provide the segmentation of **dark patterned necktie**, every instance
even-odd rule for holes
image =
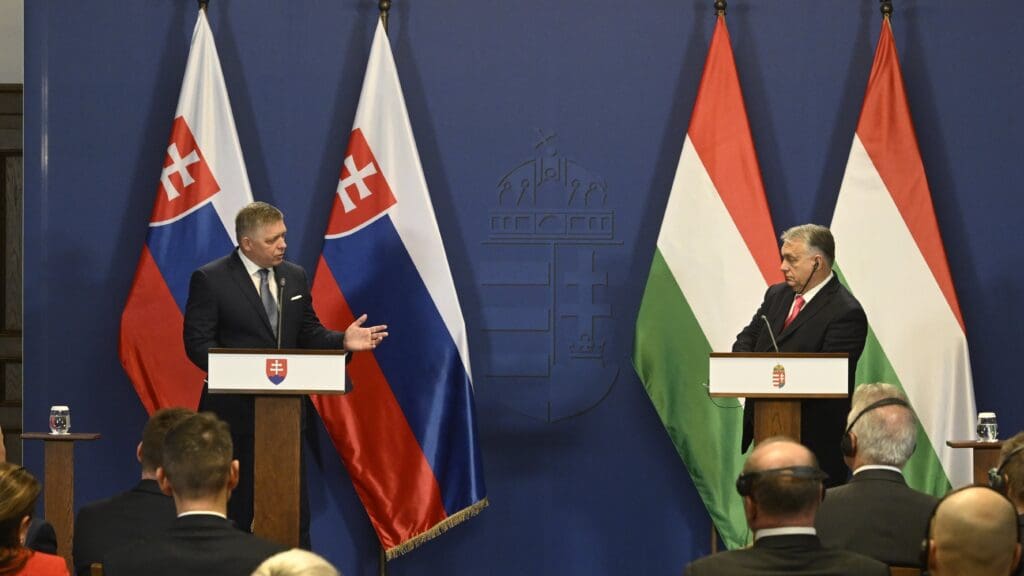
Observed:
[[[259,269],[260,279],[260,296],[275,336],[277,336],[277,330],[278,310],[269,286],[269,269]]]

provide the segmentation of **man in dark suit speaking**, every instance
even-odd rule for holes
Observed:
[[[287,229],[281,211],[265,202],[254,202],[244,207],[236,217],[236,236],[239,247],[226,256],[200,267],[191,277],[183,329],[185,349],[191,361],[204,371],[208,370],[207,358],[210,348],[284,348],[370,350],[379,345],[388,334],[385,325],[365,327],[366,315],[359,317],[343,332],[328,330],[322,325],[313,308],[306,272],[302,267],[285,261]],[[252,397],[245,395],[210,395],[204,385],[199,409],[213,411],[230,426],[235,454],[241,465],[241,480],[229,504],[229,516],[243,529],[250,529],[253,515],[253,460],[254,404]],[[308,523],[308,514],[304,514],[303,524]]]
[[[732,352],[772,352],[776,347],[783,352],[844,352],[849,354],[848,387],[852,394],[856,365],[864,347],[867,333],[867,320],[861,305],[840,282],[832,270],[835,257],[835,242],[829,229],[813,223],[791,228],[782,234],[781,267],[786,282],[768,287],[761,305],[750,322],[738,335]],[[804,400],[801,411],[801,442],[814,452],[829,478],[827,485],[842,484],[846,476],[846,469],[837,445],[845,429],[844,420],[850,406],[849,398],[835,400]],[[756,400],[748,399],[745,404],[743,436],[741,450],[745,451],[753,438],[753,426]]]

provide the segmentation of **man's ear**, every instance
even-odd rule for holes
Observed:
[[[232,460],[230,468],[228,482],[228,486],[229,492],[234,490],[237,486],[239,482],[239,460]]]
[[[156,473],[156,479],[161,490],[166,495],[173,496],[173,488],[165,473],[163,466],[157,468]]]
[[[141,465],[142,459],[142,445],[143,447],[142,441],[140,441],[137,446],[136,454],[137,458],[137,460]]]
[[[755,501],[751,496],[743,496],[743,503],[745,515],[748,525],[752,524],[757,517],[757,507]]]

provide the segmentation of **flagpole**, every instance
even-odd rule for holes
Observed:
[[[386,35],[388,31],[388,21],[389,11],[391,7],[391,0],[379,0],[378,5],[382,25]],[[386,551],[381,543],[379,550],[379,576],[388,576],[388,568]]]
[[[389,12],[391,5],[391,0],[379,0],[379,5],[380,17],[382,21],[383,26],[386,33],[388,32],[388,20]]]
[[[719,551],[718,532],[713,518],[709,518],[710,524],[710,553],[714,554]],[[725,18],[727,9],[727,0],[714,0],[713,5],[717,17]]]
[[[880,0],[880,9],[883,19],[889,19],[893,12],[893,5],[892,0]]]

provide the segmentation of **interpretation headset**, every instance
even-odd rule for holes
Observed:
[[[903,399],[896,397],[886,397],[875,402],[869,405],[859,412],[847,427],[845,432],[840,441],[840,448],[842,453],[845,457],[852,458],[856,452],[851,432],[854,426],[864,414],[873,410],[886,406],[895,405],[902,406],[910,410],[910,405]]]
[[[1024,444],[1009,452],[1002,460],[997,468],[993,468],[988,471],[988,486],[993,489],[1006,495],[1009,483],[1007,475],[1004,473],[1004,469],[1014,456],[1024,451]]]
[[[820,481],[827,479],[828,475],[819,468],[811,466],[789,466],[745,473],[740,475],[736,481],[736,487],[737,491],[740,495],[745,497],[750,496],[756,483],[763,478],[775,476],[786,476],[800,479]]]

